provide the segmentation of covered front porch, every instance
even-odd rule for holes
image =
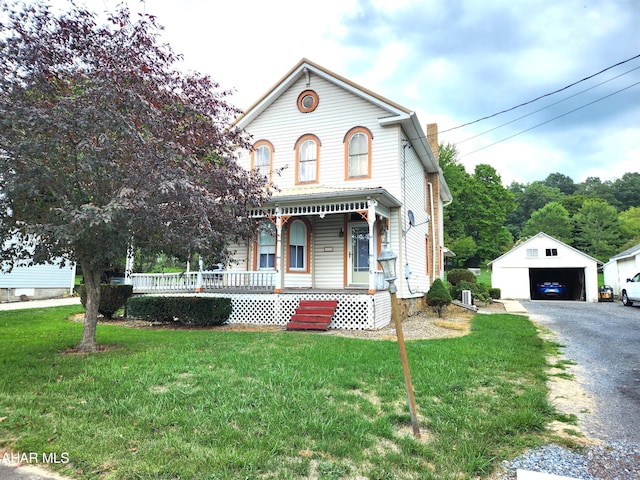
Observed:
[[[400,237],[402,230],[399,223],[401,203],[382,188],[346,189],[309,187],[276,193],[268,205],[252,211],[251,216],[262,221],[254,238],[228,246],[231,256],[225,269],[169,274],[132,274],[131,279],[136,294],[187,294],[208,295],[231,298],[233,311],[229,322],[262,325],[286,325],[301,300],[331,300],[339,303],[329,328],[366,329],[380,329],[390,323],[391,309],[387,283],[376,259],[384,244],[398,244],[392,239]]]
[[[275,193],[270,203],[251,212],[251,216],[262,221],[256,237],[243,244],[229,247],[235,252],[230,262],[239,266],[241,270],[253,272],[273,272],[273,292],[279,293],[286,289],[323,289],[338,290],[363,289],[371,294],[386,289],[386,284],[376,259],[384,244],[390,241],[392,230],[398,231],[397,218],[401,203],[382,188],[350,189],[338,189],[318,186],[292,189]]]

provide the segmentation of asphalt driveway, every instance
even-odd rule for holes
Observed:
[[[621,302],[591,303],[572,301],[522,301],[532,320],[548,328],[557,334],[559,343],[566,345],[563,349],[565,357],[578,363],[583,368],[577,379],[596,402],[596,410],[581,418],[582,430],[590,436],[607,441],[623,441],[640,443],[640,306],[624,307]]]

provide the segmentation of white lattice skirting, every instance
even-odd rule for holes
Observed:
[[[329,327],[335,329],[368,330],[374,330],[382,328],[391,322],[391,306],[390,297],[387,290],[373,294],[310,293],[246,294],[203,293],[194,295],[201,296],[232,298],[232,312],[228,324],[276,325],[285,326],[290,319],[301,300],[337,300],[338,304],[334,317]]]

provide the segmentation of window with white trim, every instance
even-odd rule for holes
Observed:
[[[268,179],[271,179],[273,148],[269,142],[265,141],[256,142],[252,156],[252,169],[256,169],[260,174]]]
[[[527,258],[537,258],[538,256],[538,249],[530,248],[529,247],[526,251],[526,254]]]
[[[305,135],[299,139],[296,145],[296,155],[297,159],[296,168],[296,183],[310,183],[317,182],[318,163],[319,151],[319,140],[314,135]]]
[[[275,269],[276,232],[275,227],[270,221],[265,221],[260,226],[258,234],[257,251],[257,258],[258,264],[257,266],[259,270],[271,270]]]
[[[291,223],[289,230],[289,258],[288,264],[289,270],[296,271],[307,271],[307,228],[304,222],[300,220],[296,220]]]
[[[372,137],[370,131],[364,127],[355,127],[346,134],[345,145],[345,154],[346,158],[345,175],[347,179],[370,178],[371,174],[371,143]]]

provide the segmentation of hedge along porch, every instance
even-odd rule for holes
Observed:
[[[317,291],[315,292],[252,293],[155,293],[154,296],[161,295],[165,296],[230,298],[231,302],[231,312],[227,323],[266,326],[284,326],[290,321],[301,301],[307,300],[318,301],[337,301],[337,306],[331,322],[328,328],[358,330],[374,330],[382,328],[389,324],[391,316],[391,306],[389,293],[385,291],[368,294],[364,293],[326,292]]]

